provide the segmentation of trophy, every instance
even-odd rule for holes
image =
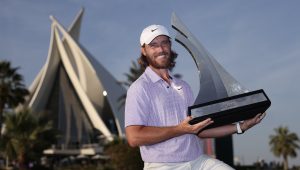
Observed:
[[[264,113],[270,106],[271,102],[263,89],[252,91],[251,92],[244,87],[227,72],[207,51],[188,30],[175,14],[173,12],[171,22],[172,26],[177,32],[175,39],[180,44],[189,52],[193,59],[199,72],[200,88],[198,95],[193,106],[188,107],[188,115],[194,118],[188,123],[194,124],[204,120],[210,118],[215,122],[204,129],[216,127],[245,120],[251,118],[260,113]]]
[[[195,118],[188,123],[195,124],[208,118],[214,119],[214,123],[204,128],[205,129],[212,128],[232,123],[252,118],[259,113],[264,113],[271,104],[270,100],[262,89],[253,91],[238,95],[228,97],[212,101],[205,103],[193,105],[188,108],[188,114]]]

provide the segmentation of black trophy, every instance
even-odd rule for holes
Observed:
[[[205,103],[200,104],[191,106],[188,109],[188,114],[195,118],[190,121],[190,124],[194,124],[204,120],[211,117],[214,123],[204,128],[204,129],[216,127],[236,122],[249,119],[253,117],[259,113],[264,113],[271,104],[270,100],[262,89],[255,91],[249,92],[238,95],[232,96],[217,100],[212,101]]]

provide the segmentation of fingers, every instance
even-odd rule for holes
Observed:
[[[198,123],[194,125],[198,131],[199,130],[202,129],[207,126],[213,123],[213,120],[211,118],[207,118],[207,119]]]
[[[251,119],[255,120],[255,123],[258,119],[259,121],[260,116],[261,118],[262,113],[258,113],[260,114],[255,115],[255,117]]]
[[[207,118],[207,119],[196,124],[197,125],[202,126],[206,126],[214,122],[213,121],[211,118]]]
[[[261,114],[260,119],[261,120],[266,116],[266,112],[265,112]]]
[[[248,129],[261,122],[261,121],[266,115],[266,113],[260,113],[258,114],[254,117],[245,121],[244,122],[244,126],[245,126],[247,127],[244,129]]]
[[[200,130],[213,123],[212,119],[210,118],[204,120],[198,123],[193,125],[189,124],[189,121],[193,119],[191,118],[193,117],[189,116],[187,118],[182,121],[183,122],[179,124],[179,127],[183,132],[188,133],[195,134],[199,132]]]
[[[255,122],[259,123],[266,115],[266,113],[259,113],[261,114],[257,114],[254,119],[255,119]]]
[[[192,118],[191,116],[187,116],[182,122],[186,124],[189,124],[189,121],[193,119]]]

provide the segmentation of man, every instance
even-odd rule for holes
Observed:
[[[214,122],[209,118],[192,126],[188,123],[192,118],[187,116],[187,108],[194,103],[193,95],[190,86],[185,82],[172,76],[168,70],[176,65],[174,60],[178,55],[171,50],[171,45],[170,36],[166,28],[160,25],[150,25],[144,29],[140,36],[141,54],[138,62],[144,67],[146,67],[145,71],[129,88],[127,94],[125,110],[125,126],[126,135],[129,145],[133,147],[139,146],[142,158],[144,162],[144,169],[161,169],[166,170],[187,169],[204,170],[208,169],[213,170],[231,170],[232,168],[223,162],[205,155],[203,152],[202,138],[215,138],[237,133],[237,131],[245,131],[261,121],[265,114],[259,114],[253,118],[245,121],[237,126],[232,124],[216,128],[203,130],[198,134],[199,131]]]

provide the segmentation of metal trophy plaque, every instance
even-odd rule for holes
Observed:
[[[254,91],[242,94],[221,99],[197,105],[192,106],[188,108],[188,113],[195,118],[190,121],[190,124],[194,124],[204,120],[208,118],[212,118],[215,122],[203,129],[216,127],[248,119],[253,117],[259,113],[264,113],[271,104],[270,100],[262,89],[260,90]]]
[[[196,65],[199,72],[200,85],[200,89],[195,101],[194,105],[188,108],[188,115],[190,115],[194,118],[190,121],[190,124],[194,124],[204,120],[207,118],[211,118],[215,122],[205,128],[210,128],[245,120],[253,117],[258,114],[266,111],[271,104],[271,102],[263,90],[252,91],[250,92],[231,76],[207,51],[188,30],[173,12],[171,23],[172,21],[172,26],[177,32],[175,40],[183,46],[191,55]]]

